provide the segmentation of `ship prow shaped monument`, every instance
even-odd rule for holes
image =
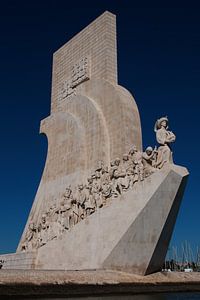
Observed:
[[[137,106],[131,94],[117,83],[116,17],[109,12],[105,12],[62,47],[54,53],[53,64],[51,114],[41,122],[41,132],[46,134],[48,141],[48,153],[43,174],[27,223],[15,254],[8,254],[0,257],[4,260],[3,268],[78,270],[87,270],[100,269],[119,270],[144,275],[161,270],[173,230],[188,175],[187,168],[174,165],[170,145],[175,139],[175,134],[168,129],[169,123],[167,116],[156,120],[155,130],[158,147],[149,147],[143,152],[140,118]]]

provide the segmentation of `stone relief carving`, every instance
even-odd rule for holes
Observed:
[[[157,142],[161,145],[157,148],[147,147],[145,151],[141,152],[133,145],[128,154],[124,154],[122,159],[116,158],[110,162],[110,166],[105,166],[103,161],[98,161],[96,168],[91,176],[87,178],[87,182],[79,184],[74,188],[68,186],[64,192],[60,200],[55,203],[46,211],[42,214],[41,219],[38,224],[31,222],[25,236],[21,249],[23,251],[28,251],[36,249],[44,245],[49,241],[57,238],[65,232],[69,230],[78,223],[106,205],[112,200],[129,190],[134,188],[138,182],[143,181],[152,174],[163,167],[168,163],[173,163],[171,150],[169,144],[175,141],[175,135],[170,131],[168,131],[168,117],[162,117],[156,121],[155,128]]]
[[[143,166],[144,176],[145,178],[151,175],[156,170],[155,167],[156,160],[157,154],[157,150],[156,146],[154,149],[150,146],[148,146],[143,154]]]
[[[5,262],[5,261],[1,259],[0,262],[0,269],[2,269],[3,265]]]
[[[68,80],[70,79],[66,80],[63,83],[61,91],[61,99],[65,99],[70,97],[68,96],[70,96],[76,95],[76,88],[75,90],[72,86],[72,80]]]
[[[84,57],[75,64],[72,68],[72,88],[76,87],[78,85],[84,81],[89,79],[90,77],[90,62],[89,57]]]
[[[31,222],[29,225],[28,230],[27,230],[24,242],[22,244],[22,250],[31,250],[36,248],[40,245],[38,245],[38,241],[37,237],[38,229],[35,225],[36,224]]]
[[[78,62],[72,66],[72,70],[69,78],[63,82],[61,89],[60,96],[60,100],[68,99],[75,95],[76,95],[76,86],[89,79],[90,79],[90,61],[89,57],[85,57],[81,59]]]

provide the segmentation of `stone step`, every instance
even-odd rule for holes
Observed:
[[[13,253],[2,255],[0,255],[0,261],[3,261],[2,268],[3,269],[34,269],[36,254],[36,252],[21,252],[19,253]]]

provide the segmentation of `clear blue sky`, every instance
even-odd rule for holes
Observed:
[[[199,84],[200,66],[200,23],[198,1],[114,1],[110,0],[80,1],[11,1],[1,2],[0,15],[0,99],[1,107],[0,130],[1,145],[0,150],[0,200],[1,206],[0,229],[0,254],[15,251],[38,187],[45,161],[47,149],[47,142],[45,137],[39,134],[39,125],[41,120],[49,115],[51,83],[52,53],[107,9],[117,15],[118,49],[118,63],[119,83],[131,91],[135,98],[140,111],[143,131],[143,146],[154,145],[155,139],[153,128],[155,120],[162,115],[168,115],[170,122],[170,128],[176,133],[177,139],[173,147],[175,163],[188,167],[190,176],[172,240],[172,244],[178,244],[187,239],[193,246],[200,245],[199,223],[200,210],[199,181],[200,167],[199,151],[200,147],[200,88]]]

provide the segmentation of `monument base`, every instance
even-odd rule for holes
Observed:
[[[119,197],[111,200],[102,208],[77,224],[57,239],[50,241],[45,245],[39,248],[34,254],[30,254],[33,260],[30,265],[22,263],[21,268],[65,270],[90,270],[99,269],[120,270],[142,275],[146,275],[161,270],[165,258],[184,190],[188,173],[186,168],[178,166],[172,164],[168,164],[160,170],[156,172],[142,182],[138,182],[134,188],[126,192]],[[18,255],[29,255],[28,252],[15,254]],[[10,261],[9,268],[13,265]],[[16,268],[15,264],[12,268]]]
[[[2,261],[2,268],[5,269],[24,269],[22,270],[30,269],[34,269],[35,267],[35,261],[37,253],[37,251],[33,251],[35,252],[23,252],[13,253],[2,255],[0,255],[0,261]]]
[[[158,273],[143,277],[132,274],[115,271],[77,271],[27,270],[1,270],[1,275],[0,294],[2,297],[6,296],[19,297],[32,298],[52,298],[52,296],[59,299],[64,297],[87,296],[97,297],[98,300],[102,298],[98,296],[107,296],[106,300],[113,299],[113,294],[118,294],[120,299],[124,299],[122,295],[129,295],[129,299],[138,299],[130,295],[139,294],[148,294],[141,299],[149,299],[153,300],[156,298],[155,293],[166,292],[200,292],[200,273],[195,272],[191,273],[178,272],[164,273]]]

